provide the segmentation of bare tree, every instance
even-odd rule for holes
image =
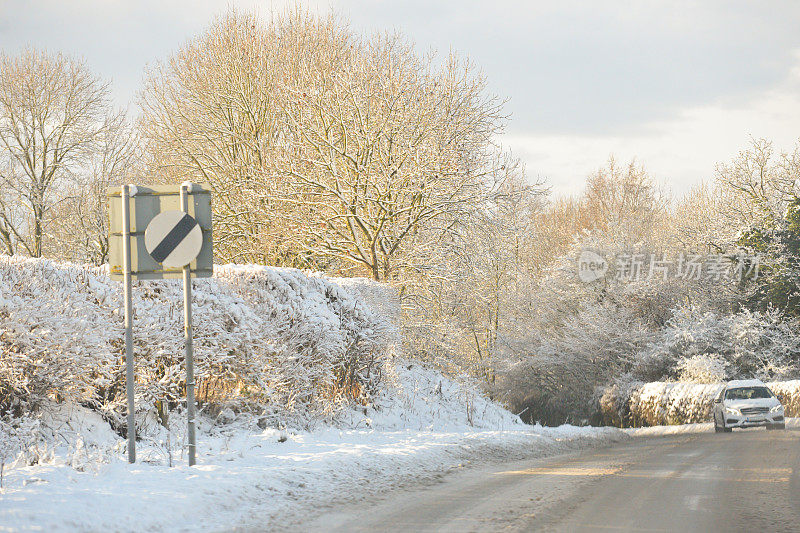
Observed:
[[[83,165],[74,172],[74,178],[64,190],[64,199],[53,207],[49,231],[49,255],[57,258],[100,265],[108,261],[109,243],[109,218],[106,194],[108,187],[141,180],[140,150],[136,133],[121,111],[108,117],[105,126],[96,138],[94,147]]]
[[[300,266],[393,282],[398,288],[408,319],[404,324],[413,354],[442,360],[452,355],[452,366],[489,380],[499,330],[518,315],[509,306],[510,294],[521,294],[529,284],[534,214],[541,206],[542,187],[527,184],[518,162],[494,143],[504,124],[501,102],[487,91],[486,81],[475,66],[458,58],[421,54],[400,35],[356,35],[341,21],[295,11],[264,19],[232,11],[215,21],[207,31],[150,72],[140,99],[143,110],[141,128],[152,176],[164,181],[180,176],[209,182],[215,193],[215,251],[219,259]]]
[[[0,172],[0,239],[6,252],[12,254],[22,249],[31,257],[42,257],[45,232],[52,219],[52,211],[64,198],[65,186],[74,180],[76,173],[95,147],[98,136],[105,130],[109,113],[108,88],[80,62],[61,54],[51,54],[33,49],[26,49],[16,57],[0,52]]]
[[[582,208],[588,215],[592,228],[608,234],[615,234],[617,239],[622,239],[631,244],[652,236],[663,225],[667,209],[667,200],[644,168],[632,161],[626,166],[619,166],[612,156],[606,166],[588,177],[582,201]]]
[[[499,131],[501,116],[498,101],[486,96],[484,80],[468,65],[451,56],[439,72],[432,72],[432,57],[418,57],[411,46],[395,35],[370,40],[351,56],[346,70],[333,73],[328,90],[308,92],[296,88],[295,97],[289,98],[290,142],[278,164],[278,171],[289,178],[280,203],[314,205],[312,213],[290,209],[282,212],[291,215],[301,213],[304,220],[290,220],[304,246],[313,254],[329,256],[363,267],[375,280],[392,278],[415,248],[426,248],[425,239],[438,239],[437,231],[426,231],[438,220],[454,220],[495,193],[502,178],[502,159],[494,156],[490,138]]]
[[[725,217],[740,224],[756,226],[766,222],[774,223],[782,219],[790,202],[798,197],[797,181],[800,174],[800,142],[795,146],[793,152],[776,154],[770,141],[763,139],[753,139],[749,148],[741,151],[732,162],[718,165],[716,171],[716,183],[729,198],[721,213]]]
[[[729,218],[725,213],[730,213],[737,200],[730,190],[720,187],[717,183],[702,183],[692,189],[679,200],[672,211],[673,226],[672,230],[676,241],[686,249],[707,253],[720,253],[729,251],[732,247],[740,230],[740,223]]]
[[[181,172],[210,182],[217,199],[217,252],[223,260],[269,262],[364,273],[376,279],[388,279],[413,262],[412,257],[438,237],[433,227],[447,227],[444,221],[457,219],[467,205],[484,202],[501,173],[492,140],[503,122],[498,101],[486,93],[485,82],[472,65],[451,57],[438,69],[434,56],[420,56],[398,35],[359,37],[335,18],[319,18],[298,11],[274,16],[265,23],[256,17],[232,11],[216,21],[206,33],[149,74],[141,99],[143,110],[142,128],[155,173],[166,179]]]
[[[288,84],[310,85],[309,75],[323,80],[332,69],[340,68],[335,58],[346,50],[346,35],[330,18],[315,18],[296,11],[264,22],[253,14],[243,14],[233,10],[215,21],[206,32],[149,72],[139,100],[143,111],[140,123],[151,176],[163,182],[189,178],[209,183],[214,193],[215,211],[215,252],[223,261],[289,264],[295,266],[308,266],[292,246],[284,245],[291,232],[275,221],[276,207],[273,195],[277,183],[271,171],[277,149],[286,141],[288,121],[283,110]]]
[[[446,368],[455,367],[489,383],[493,382],[497,359],[510,332],[515,330],[520,322],[528,322],[531,314],[539,312],[529,305],[535,273],[537,234],[534,230],[537,222],[537,215],[543,206],[544,191],[540,183],[529,183],[525,177],[524,169],[511,158],[505,158],[503,183],[497,194],[474,210],[456,225],[437,244],[434,257],[429,258],[427,267],[417,278],[406,275],[399,287],[405,292],[407,339],[411,339],[409,352]]]

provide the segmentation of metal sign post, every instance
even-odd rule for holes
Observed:
[[[127,406],[128,412],[127,421],[128,463],[135,463],[136,459],[135,442],[136,437],[135,422],[133,342],[133,334],[132,330],[133,322],[131,260],[130,227],[130,185],[124,185],[122,189],[123,258],[124,280],[124,309],[126,384]]]
[[[130,185],[109,189],[110,214],[109,263],[111,278],[123,281],[125,305],[126,388],[128,399],[128,460],[135,463],[135,432],[133,342],[132,329],[133,317],[131,280],[166,279],[182,278],[184,287],[184,328],[189,455],[189,466],[196,465],[196,411],[192,335],[192,277],[211,277],[213,265],[210,189],[197,184],[185,182],[176,191],[176,186],[140,187]]]
[[[185,355],[188,431],[189,466],[196,465],[195,405],[195,389],[193,359],[192,328],[192,306],[191,302],[192,292],[191,270],[188,262],[183,268],[184,302],[184,325]],[[181,185],[180,198],[181,210],[189,217],[188,202],[188,187],[185,183]]]

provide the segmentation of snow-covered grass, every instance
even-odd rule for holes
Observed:
[[[398,363],[374,406],[349,410],[340,428],[328,427],[309,432],[273,430],[253,431],[253,420],[241,415],[214,425],[206,418],[201,426],[198,467],[188,468],[180,446],[173,450],[175,466],[170,469],[165,442],[154,437],[140,442],[139,463],[130,466],[125,462],[124,442],[99,415],[82,407],[58,405],[40,420],[45,439],[39,444],[40,463],[32,465],[16,464],[6,471],[6,486],[0,494],[0,530],[89,531],[164,531],[229,530],[242,526],[260,530],[276,530],[324,511],[326,507],[347,501],[366,499],[400,486],[437,480],[450,471],[468,463],[493,462],[560,453],[618,441],[628,437],[617,429],[564,426],[553,428],[523,425],[517,417],[477,393],[473,388],[445,378],[412,362]]]

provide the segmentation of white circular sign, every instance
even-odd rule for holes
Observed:
[[[153,218],[145,230],[145,247],[157,263],[161,263],[165,268],[183,267],[195,259],[201,250],[203,242],[202,231],[196,220],[189,215],[181,211],[165,211]]]

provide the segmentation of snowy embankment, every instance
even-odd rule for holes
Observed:
[[[6,487],[0,494],[0,530],[91,531],[220,531],[242,527],[257,530],[278,530],[324,512],[326,508],[340,503],[373,499],[397,487],[434,481],[453,470],[470,463],[493,462],[562,453],[623,440],[628,436],[614,428],[543,427],[523,425],[515,416],[466,387],[413,364],[397,365],[398,386],[380,409],[352,410],[346,416],[349,429],[326,428],[310,432],[293,432],[274,429],[252,432],[252,421],[245,418],[220,426],[202,426],[198,466],[189,468],[181,455],[174,457],[176,467],[166,466],[166,451],[153,441],[143,444],[139,454],[146,460],[131,466],[124,461],[124,441],[96,414],[80,407],[64,407],[42,422],[64,439],[62,443],[52,440],[52,448],[44,453],[49,459],[32,466],[17,465],[7,472]],[[471,413],[463,408],[471,403]]]
[[[196,282],[195,293],[195,349],[201,406],[198,431],[198,466],[187,467],[186,448],[179,283],[156,282],[138,285],[134,292],[136,323],[138,464],[125,463],[124,398],[119,287],[101,270],[0,256],[0,429],[0,460],[5,460],[3,487],[0,491],[0,530],[132,531],[229,530],[243,526],[259,530],[282,529],[339,502],[368,499],[399,486],[434,480],[462,465],[561,453],[629,438],[613,428],[532,427],[487,398],[466,380],[454,381],[394,354],[397,320],[391,298],[367,282],[333,280],[290,269],[228,266],[215,269],[215,278]]]

